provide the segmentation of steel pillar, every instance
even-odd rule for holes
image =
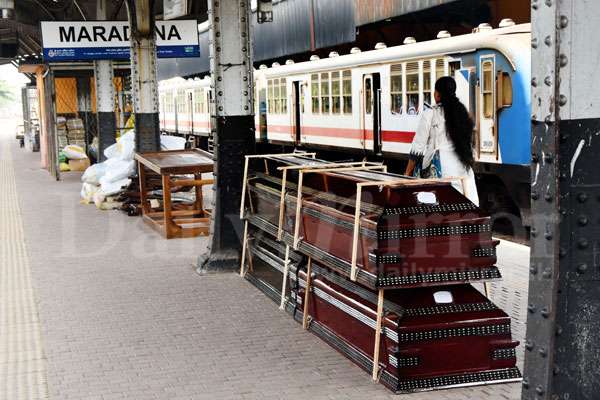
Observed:
[[[127,0],[127,5],[131,36],[131,76],[133,105],[135,116],[136,140],[136,152],[160,151],[160,135],[157,76],[156,53],[154,6],[154,0]]]
[[[113,65],[112,61],[108,60],[99,60],[94,62],[94,67],[96,94],[97,124],[98,136],[98,161],[103,161],[106,159],[104,155],[104,150],[108,147],[116,142],[116,118],[114,110],[114,105],[115,93],[113,80],[114,76]],[[99,0],[97,4],[97,13],[96,15],[98,20],[106,20],[107,16],[107,9],[106,0]]]
[[[239,209],[243,174],[244,156],[254,152],[253,84],[253,71],[251,49],[250,21],[251,13],[249,0],[209,0],[208,11],[211,27],[209,32],[210,50],[210,61],[216,116],[216,132],[214,152],[215,160],[215,176],[213,217],[211,221],[211,243],[208,253],[199,257],[198,272],[205,273],[238,268],[241,244],[242,224],[239,218]]]
[[[600,94],[596,88],[600,85],[600,72],[594,57],[596,51],[591,42],[600,23],[600,7],[593,1],[571,0],[532,0],[532,111],[533,127],[532,150],[532,201],[531,256],[525,364],[522,396],[523,400],[597,400],[600,389],[600,290],[600,174],[597,167],[600,150]]]
[[[77,91],[78,115],[83,121],[85,130],[85,142],[90,144],[96,131],[96,122],[93,114],[92,107],[90,78],[86,76],[84,77],[76,77]]]

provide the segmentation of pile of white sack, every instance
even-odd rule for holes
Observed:
[[[87,204],[93,203],[99,208],[113,208],[103,206],[107,199],[120,193],[131,184],[130,176],[135,173],[135,163],[134,159],[135,149],[135,131],[130,130],[118,139],[116,143],[110,146],[104,150],[104,154],[107,159],[103,162],[95,164],[86,169],[81,179],[83,183],[81,193],[82,203]],[[161,150],[180,150],[185,148],[186,138],[162,135],[161,138]]]

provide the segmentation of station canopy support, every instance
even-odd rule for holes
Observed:
[[[98,60],[94,62],[94,71],[96,91],[97,118],[98,138],[99,141],[98,152],[99,161],[105,161],[104,150],[116,142],[116,119],[114,107],[115,92],[113,81],[114,76],[113,67],[113,62],[110,60]],[[106,0],[99,0],[97,4],[96,16],[98,20],[107,20],[107,7]]]
[[[211,28],[209,33],[210,51],[210,65],[213,85],[216,117],[216,130],[214,156],[215,160],[215,176],[213,217],[211,224],[211,243],[208,253],[199,257],[198,272],[205,273],[239,268],[239,263],[243,225],[239,217],[245,155],[254,153],[253,80],[253,67],[252,63],[250,25],[251,12],[249,0],[208,0],[208,11]]]
[[[532,0],[532,114],[533,126],[532,149],[532,205],[531,254],[527,328],[522,400],[597,399],[600,386],[599,362],[600,346],[600,284],[600,175],[597,164],[600,151],[600,92],[594,88],[600,87],[600,72],[593,56],[596,49],[589,40],[596,35],[600,19],[600,7],[594,2],[575,0]]]
[[[94,121],[92,106],[90,78],[88,75],[76,77],[77,93],[78,117],[81,118],[84,124],[86,143],[91,143],[92,139],[92,133],[97,132],[96,125],[97,121]]]
[[[160,150],[160,137],[158,91],[157,81],[156,44],[154,28],[155,24],[154,9],[155,0],[127,0],[127,6],[130,29],[131,45],[131,75],[133,106],[135,115],[136,147],[136,152],[152,152]]]

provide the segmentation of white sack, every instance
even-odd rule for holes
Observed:
[[[68,145],[64,147],[63,151],[66,157],[69,159],[75,160],[86,159],[88,158],[83,148],[79,146],[75,145]]]
[[[122,191],[124,187],[127,187],[131,183],[131,179],[123,179],[113,182],[103,182],[101,185],[101,191],[104,197],[116,194]]]
[[[114,182],[128,178],[130,175],[134,174],[135,170],[135,162],[133,161],[113,160],[108,166],[103,176],[99,179],[99,183],[102,184],[110,182]]]

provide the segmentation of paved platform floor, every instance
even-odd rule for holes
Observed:
[[[108,212],[79,204],[79,174],[65,174],[64,181],[56,182],[38,167],[39,156],[18,148],[11,130],[0,129],[0,240],[1,281],[0,295],[0,399],[100,399],[388,399],[397,398],[381,385],[372,383],[369,375],[301,327],[252,285],[235,274],[198,276],[193,269],[195,258],[207,246],[207,239],[164,240],[140,221],[117,211]],[[528,247],[503,242],[499,251],[500,266],[506,280],[493,286],[493,299],[513,316],[515,337],[523,341],[527,282]],[[413,400],[519,399],[520,384],[509,384],[425,393],[405,396]],[[522,367],[522,349],[519,354]]]

